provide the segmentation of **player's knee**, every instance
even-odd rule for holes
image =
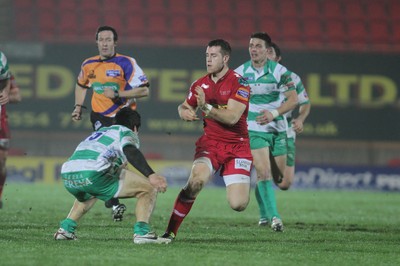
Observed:
[[[243,203],[233,204],[231,202],[231,207],[234,211],[241,212],[245,210],[248,204],[247,203]]]
[[[278,186],[280,190],[286,191],[289,190],[290,186],[286,185],[283,185],[279,184]]]
[[[192,178],[194,179],[191,179],[188,185],[187,192],[188,196],[193,197],[194,197],[201,191],[205,184],[206,183],[203,180],[199,179]]]
[[[285,180],[285,177],[282,182],[278,184],[277,184],[279,188],[279,189],[284,191],[289,190],[290,186],[291,188],[292,182],[289,180]]]
[[[157,189],[150,184],[147,186],[143,186],[142,191],[138,193],[137,192],[136,198],[140,198],[144,196],[146,197],[146,196],[150,198],[156,198],[157,196]]]
[[[238,212],[244,211],[247,207],[249,202],[249,198],[241,198],[230,199],[228,198],[230,206],[232,209]]]

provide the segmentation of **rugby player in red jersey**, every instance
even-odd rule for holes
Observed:
[[[227,199],[232,209],[236,211],[244,211],[249,202],[250,186],[250,172],[252,164],[252,158],[246,120],[248,112],[250,89],[246,82],[239,75],[229,68],[228,63],[231,53],[231,47],[227,41],[220,39],[209,41],[206,51],[206,64],[208,74],[195,81],[191,86],[186,99],[178,108],[179,117],[186,121],[195,121],[200,120],[196,113],[197,109],[201,110],[203,115],[204,133],[197,141],[193,165],[188,181],[179,194],[174,204],[170,219],[165,233],[164,238],[174,239],[183,220],[189,212],[196,198],[206,183],[214,177],[214,173],[219,170],[226,186]]]
[[[2,199],[2,193],[6,179],[7,175],[6,168],[6,161],[8,156],[8,152],[10,144],[10,132],[7,118],[6,105],[9,103],[17,103],[21,101],[21,97],[20,90],[15,80],[14,76],[10,72],[9,88],[4,88],[0,89],[0,102],[1,106],[0,117],[0,207],[1,209],[3,204]]]

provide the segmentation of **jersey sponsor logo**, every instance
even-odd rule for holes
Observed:
[[[106,76],[109,77],[116,77],[121,76],[121,74],[120,70],[106,70]]]
[[[91,88],[97,93],[101,94],[103,93],[105,89],[110,89],[114,91],[118,91],[119,89],[119,85],[116,83],[108,82],[104,84],[97,82],[96,82],[92,84]]]
[[[220,93],[221,97],[222,96],[230,95],[231,93],[231,91],[229,90],[221,90]]]
[[[140,75],[138,79],[143,83],[147,82],[148,80],[146,75],[142,75],[141,77]]]
[[[243,100],[248,101],[250,94],[249,90],[246,88],[239,88],[237,92],[236,93],[236,98]]]
[[[87,178],[86,178],[82,180],[64,180],[64,184],[66,187],[73,188],[79,188],[91,185],[94,184]]]
[[[249,81],[253,82],[255,79],[255,77],[253,76],[246,76],[242,78],[244,79],[244,80],[248,82]]]
[[[248,86],[248,84],[247,79],[246,79],[242,77],[241,76],[238,80],[238,81],[241,85]]]
[[[244,170],[249,171],[251,170],[251,166],[252,162],[249,160],[241,158],[237,158],[236,160],[235,158],[235,169],[242,169]]]
[[[204,89],[208,89],[210,86],[203,83],[200,87],[202,87]]]
[[[95,79],[96,77],[95,73],[94,75],[94,70],[91,70],[88,75],[88,79]]]

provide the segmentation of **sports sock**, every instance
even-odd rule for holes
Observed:
[[[195,200],[195,198],[188,198],[185,194],[184,190],[182,189],[177,198],[174,204],[173,210],[166,231],[168,233],[173,232],[176,236],[179,228],[183,220],[190,211]]]
[[[114,206],[121,204],[120,203],[118,198],[112,198],[108,201]]]
[[[145,222],[137,221],[139,222],[136,222],[133,228],[134,234],[141,235],[146,235],[150,230],[149,224]]]
[[[70,233],[74,233],[77,226],[77,222],[76,222],[73,220],[69,218],[64,219],[66,220],[61,221],[60,226],[62,228],[68,232]]]
[[[276,217],[280,218],[280,215],[278,214],[276,201],[275,196],[275,192],[272,185],[273,184],[273,180],[263,180],[258,183],[258,185],[263,189],[260,189],[260,194],[265,204],[267,214],[270,216],[266,217],[270,220],[274,217]]]
[[[263,199],[260,194],[264,195],[265,193],[265,189],[262,188],[265,186],[259,185],[257,184],[255,188],[255,194],[259,209],[260,219],[268,219],[269,221],[269,216]]]

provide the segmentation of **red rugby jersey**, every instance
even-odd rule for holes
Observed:
[[[248,132],[246,119],[248,114],[250,91],[250,87],[243,81],[241,76],[230,69],[226,74],[215,83],[211,78],[210,74],[198,79],[191,85],[189,93],[186,100],[187,100],[188,104],[195,108],[197,107],[197,100],[195,96],[195,87],[198,86],[202,87],[205,93],[205,99],[206,103],[211,104],[215,108],[221,109],[222,108],[226,108],[229,98],[247,105],[246,108],[239,120],[234,126],[230,126],[204,116],[204,133],[208,136],[214,139],[230,143],[239,141],[248,140]]]

